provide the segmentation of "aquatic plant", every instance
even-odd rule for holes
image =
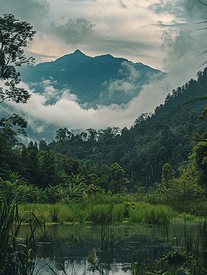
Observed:
[[[39,223],[33,226],[30,222],[30,229],[31,229],[30,233],[27,237],[24,244],[20,244],[18,241],[18,234],[20,230],[22,223],[23,219],[19,217],[18,212],[18,205],[14,202],[8,203],[6,199],[2,198],[0,201],[0,272],[3,274],[14,274],[25,275],[32,274],[34,267],[34,262],[32,261],[31,244],[34,240],[34,233]]]

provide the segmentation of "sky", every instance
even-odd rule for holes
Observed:
[[[207,20],[207,7],[197,0],[151,0],[147,1],[141,0],[62,0],[58,1],[52,0],[0,0],[1,6],[1,16],[6,13],[13,13],[17,19],[29,22],[36,32],[33,41],[27,46],[26,55],[35,57],[36,63],[54,60],[62,56],[74,52],[77,48],[85,54],[93,57],[99,55],[110,54],[116,57],[122,57],[134,62],[140,62],[151,67],[167,72],[168,76],[165,80],[144,86],[139,96],[134,99],[124,106],[115,105],[107,106],[99,106],[97,110],[91,109],[84,109],[73,96],[64,95],[54,106],[45,106],[46,97],[36,94],[28,87],[32,95],[27,104],[17,106],[12,103],[8,103],[14,108],[28,116],[28,121],[41,132],[44,128],[45,123],[61,127],[82,129],[91,128],[100,129],[109,126],[130,127],[138,116],[147,112],[153,112],[154,108],[163,102],[167,94],[178,87],[183,85],[192,78],[196,80],[196,74],[199,70],[203,70],[204,66],[199,67],[207,58],[207,54],[200,55],[206,49],[207,30],[200,30],[207,25],[201,22]],[[49,83],[47,88],[51,91],[55,88]]]

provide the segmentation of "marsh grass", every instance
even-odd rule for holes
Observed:
[[[18,206],[16,202],[10,202],[9,204],[5,198],[1,198],[0,203],[0,273],[3,274],[25,275],[32,274],[35,268],[35,263],[33,260],[34,255],[31,247],[35,242],[35,233],[38,227],[42,230],[40,223],[34,214],[28,211],[24,212],[22,216],[19,215]],[[24,238],[20,238],[20,231],[22,226],[26,221],[29,226],[29,230]]]
[[[66,205],[58,204],[23,204],[19,206],[19,212],[21,215],[26,211],[30,211],[43,223],[44,221],[49,222],[57,222],[61,223],[66,222],[77,222],[82,223],[91,222],[95,224],[110,223],[120,223],[124,221],[128,221],[131,223],[142,223],[158,225],[168,225],[170,220],[178,214],[168,206],[164,205],[153,205],[142,201],[137,203],[124,201],[125,202],[114,204],[115,203],[107,204],[96,204],[88,203],[88,204],[81,202],[82,203],[73,204],[71,203]]]
[[[90,213],[88,219],[94,223],[97,224],[107,224],[112,222],[112,213],[113,205],[103,204],[99,205],[95,205],[91,206]]]
[[[123,222],[125,213],[125,205],[123,204],[116,204],[118,205],[114,205],[112,211],[112,221],[115,222]]]
[[[95,240],[100,240],[100,248],[105,251],[107,249],[111,251],[121,239],[140,234],[144,236],[148,236],[152,244],[155,244],[157,260],[152,269],[151,267],[147,268],[148,263],[136,261],[136,265],[132,265],[132,274],[156,274],[154,270],[158,271],[162,270],[162,273],[158,273],[159,274],[163,274],[168,271],[166,274],[179,274],[183,267],[186,271],[192,273],[180,273],[183,274],[191,274],[198,275],[207,274],[206,269],[207,227],[205,220],[195,221],[186,220],[173,221],[169,223],[168,231],[169,239],[165,238],[165,225],[161,224],[154,226],[140,223],[132,226],[118,225],[120,226],[111,225],[106,223],[108,220],[101,219],[100,222],[105,221],[97,226],[87,226],[75,225],[71,226],[65,225],[48,225],[46,230],[49,235],[47,239],[51,241],[53,238],[59,248],[60,240],[56,237],[60,235],[64,242],[72,245],[70,240],[72,236],[78,241],[91,240],[92,236]],[[120,211],[120,215],[123,216],[124,210],[124,206],[122,204],[115,209],[115,205],[110,212],[116,211]],[[94,216],[101,217],[99,213],[102,213],[103,208],[95,207],[93,211]],[[105,208],[105,212],[109,211],[109,208]],[[148,247],[143,246],[143,251]],[[156,247],[163,247],[163,250]],[[55,230],[50,232],[50,228]],[[91,210],[90,206],[87,207]]]
[[[142,202],[138,202],[138,203],[134,205],[134,207],[129,209],[129,221],[133,223],[144,223],[156,225],[167,225],[173,217],[175,217],[177,213],[174,211],[169,207],[165,205],[152,205],[148,203]]]

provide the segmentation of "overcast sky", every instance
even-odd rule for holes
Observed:
[[[52,0],[0,0],[1,6],[1,16],[5,13],[13,13],[16,18],[30,22],[36,32],[33,42],[28,46],[28,53],[36,58],[36,63],[54,60],[61,56],[71,53],[78,49],[87,55],[92,56],[110,54],[116,57],[122,57],[135,62],[141,62],[152,67],[170,73],[166,82],[152,83],[144,88],[140,96],[131,101],[124,109],[117,106],[100,106],[99,110],[91,110],[85,111],[72,99],[64,98],[54,106],[47,107],[47,111],[53,113],[55,107],[63,112],[66,102],[71,108],[71,117],[64,112],[64,117],[69,120],[69,124],[74,124],[74,117],[79,114],[76,123],[80,120],[77,128],[83,127],[82,118],[95,114],[96,118],[89,120],[90,127],[101,128],[109,125],[123,127],[130,127],[135,119],[143,112],[152,112],[156,106],[162,103],[167,93],[188,81],[192,78],[196,79],[196,72],[205,68],[197,68],[207,59],[207,55],[196,56],[207,49],[207,30],[199,30],[207,25],[197,23],[207,19],[207,7],[196,0],[139,0]],[[36,104],[44,114],[46,110],[43,98],[34,97],[30,104]],[[153,93],[153,99],[149,100],[151,93]],[[60,115],[59,122],[64,120]],[[48,120],[53,117],[49,115]]]
[[[151,0],[147,1],[127,0],[62,0],[58,1],[54,0],[1,0],[1,14],[8,13],[13,13],[17,19],[29,21],[37,32],[33,43],[30,47],[31,54],[36,57],[37,62],[53,60],[65,54],[73,52],[78,48],[87,55],[93,56],[110,53],[116,57],[123,57],[135,62],[142,62],[150,66],[161,69],[169,69],[168,66],[185,57],[190,58],[189,52],[193,57],[200,52],[205,42],[205,31],[201,31],[195,30],[203,26],[194,24],[207,18],[207,7],[203,5],[197,0]],[[195,66],[199,64],[199,60],[195,60]]]

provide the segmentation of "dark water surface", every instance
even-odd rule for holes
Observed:
[[[175,222],[170,224],[169,228],[162,226],[155,226],[153,227],[141,225],[130,226],[124,225],[120,226],[85,226],[55,225],[47,226],[43,237],[42,233],[38,233],[36,245],[33,248],[33,254],[35,266],[34,274],[44,275],[49,274],[64,274],[77,275],[97,273],[102,274],[113,274],[118,275],[131,274],[131,266],[132,262],[151,265],[164,256],[170,251],[181,250],[186,247],[186,242],[190,240],[192,246],[194,241],[199,239],[199,223],[191,223]]]

